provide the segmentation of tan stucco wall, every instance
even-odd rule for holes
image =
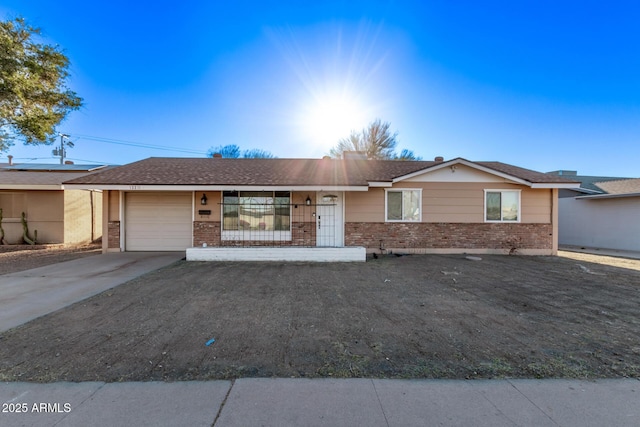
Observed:
[[[23,198],[24,202],[21,210],[24,209],[30,237],[34,238],[34,231],[37,230],[37,239],[38,243],[64,243],[64,198],[63,191],[0,191],[4,194],[10,193],[15,196]],[[13,218],[9,218],[5,213],[2,223],[3,228],[5,232],[5,240],[11,244],[22,244],[23,228],[20,219],[20,213],[14,212]]]
[[[533,189],[524,186],[504,183],[468,183],[446,182],[412,182],[395,184],[392,188],[407,188],[422,189],[422,222],[445,223],[484,223],[484,189],[521,190],[521,223],[550,223],[552,216],[552,189]],[[385,222],[385,192],[383,188],[372,188],[367,192],[348,192],[345,198],[345,222]]]
[[[64,196],[64,242],[67,244],[81,244],[88,243],[102,236],[102,199],[101,194],[93,191],[81,190],[66,190]]]
[[[112,251],[115,252],[120,251],[120,192],[117,190],[103,190],[102,195],[102,249],[104,253]]]
[[[196,192],[194,195],[194,209],[195,221],[210,222],[220,222],[221,214],[221,191],[206,191],[204,192]],[[202,194],[205,194],[207,198],[207,205],[203,206],[201,203]],[[199,210],[211,210],[211,215],[200,215]]]
[[[17,205],[22,205],[8,216],[4,215],[2,225],[5,232],[5,238],[9,244],[22,244],[23,229],[20,218],[20,212],[25,212],[30,238],[34,237],[37,229],[37,243],[50,244],[73,244],[86,243],[101,236],[101,197],[98,193],[80,190],[53,190],[43,191],[32,190],[28,191],[0,191],[2,195],[12,194],[14,200],[22,200]],[[95,209],[95,214],[92,220],[90,205],[93,198]],[[0,205],[6,198],[0,195]],[[94,233],[90,232],[92,221],[94,226]]]
[[[117,190],[106,191],[108,200],[107,208],[108,210],[108,216],[107,221],[120,221],[120,192]]]

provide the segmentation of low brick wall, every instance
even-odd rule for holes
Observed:
[[[292,225],[291,236],[291,240],[283,241],[276,241],[228,240],[222,241],[221,236],[221,224],[217,222],[194,221],[193,226],[194,247],[202,247],[205,242],[208,247],[217,247],[221,246],[230,247],[263,246],[315,246],[316,242],[315,237],[315,223],[309,222],[294,222]]]
[[[120,248],[120,221],[108,221],[108,228],[107,247],[110,249],[115,249]]]
[[[371,249],[387,248],[426,249],[447,249],[510,250],[529,249],[551,251],[553,241],[552,224],[494,223],[345,223],[345,246],[361,246]]]
[[[193,226],[193,241],[195,247],[202,247],[205,242],[209,246],[220,246],[220,242],[221,238],[220,229],[221,224],[218,222],[194,221]]]

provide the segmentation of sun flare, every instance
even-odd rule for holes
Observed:
[[[282,115],[291,118],[291,124],[297,138],[317,155],[327,154],[341,139],[349,137],[352,131],[360,132],[373,120],[386,115],[388,100],[386,88],[389,77],[387,66],[390,49],[388,44],[379,37],[384,28],[381,24],[364,21],[357,26],[338,23],[324,24],[303,29],[276,29],[269,32],[272,41],[281,53],[287,68],[283,70],[283,81],[287,81],[285,89],[287,110]]]
[[[316,98],[305,114],[304,126],[310,137],[319,145],[325,147],[333,147],[340,139],[348,137],[352,130],[359,131],[364,125],[365,119],[364,109],[360,106],[355,98],[345,95],[330,95]]]

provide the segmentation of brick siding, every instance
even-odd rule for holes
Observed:
[[[194,221],[193,226],[193,238],[195,247],[202,247],[205,242],[209,246],[220,246],[221,235],[220,234],[220,222],[198,221]]]
[[[292,225],[291,235],[292,237],[291,241],[264,241],[240,240],[236,241],[232,240],[221,241],[221,231],[219,222],[193,221],[194,247],[201,247],[205,242],[209,247],[228,246],[232,247],[253,246],[315,246],[315,223],[311,222],[294,222]]]
[[[492,223],[345,223],[345,246],[363,246],[369,249],[388,248],[465,249],[500,249],[504,250],[521,249],[540,249],[551,250],[553,241],[551,224]]]
[[[108,221],[108,248],[120,248],[120,221]]]
[[[500,250],[539,249],[550,250],[552,246],[552,224],[466,223],[345,223],[345,246],[363,246],[369,249],[390,248],[461,249],[485,249]],[[220,222],[194,221],[194,247],[202,247],[204,242],[210,247],[227,246],[231,247],[254,246],[315,246],[315,223],[309,222],[292,223],[292,241],[221,241]],[[110,246],[112,233],[110,224],[109,232]],[[119,240],[119,224],[116,232]]]

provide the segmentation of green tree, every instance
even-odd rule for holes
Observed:
[[[391,134],[389,121],[383,123],[380,119],[376,119],[360,132],[352,131],[349,136],[338,141],[337,145],[331,149],[329,154],[335,158],[342,158],[345,151],[357,151],[365,153],[367,159],[372,160],[421,160],[411,150],[403,149],[399,155],[395,151],[397,144],[397,132]]]
[[[82,105],[82,99],[66,86],[69,62],[58,46],[47,45],[39,42],[41,30],[27,24],[23,18],[17,18],[13,20],[0,21],[0,152],[7,150],[16,138],[23,136],[25,144],[47,144],[52,143],[56,135],[55,129],[71,111],[79,109]]]
[[[220,154],[224,158],[276,158],[273,154],[265,150],[257,149],[252,149],[241,151],[240,147],[234,144],[229,144],[229,145],[213,147],[208,150],[207,157],[212,157],[216,154]]]

